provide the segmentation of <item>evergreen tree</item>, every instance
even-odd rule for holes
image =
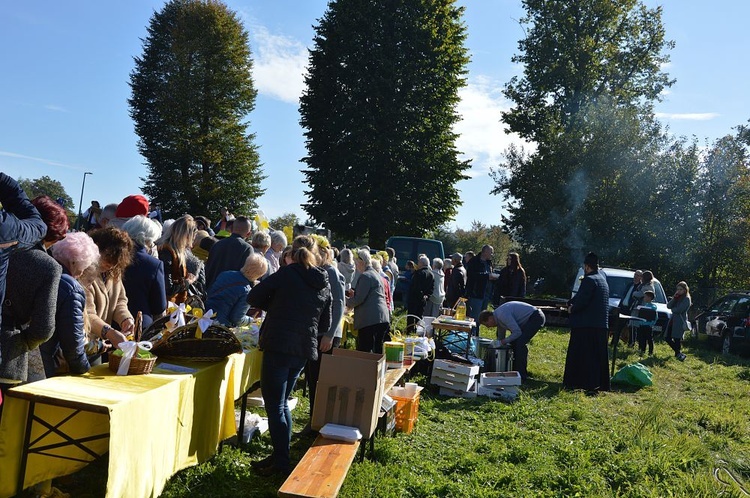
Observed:
[[[333,0],[317,26],[314,46],[310,53],[306,90],[301,99],[301,123],[305,130],[307,150],[305,176],[308,184],[306,210],[311,217],[344,238],[355,238],[367,234],[372,247],[382,247],[389,234],[421,236],[454,216],[460,203],[457,183],[466,177],[463,173],[469,166],[468,161],[459,160],[452,126],[459,120],[456,110],[459,88],[465,84],[467,52],[464,46],[465,28],[461,20],[462,11],[453,0]]]
[[[256,207],[255,199],[264,193],[259,184],[263,178],[253,134],[247,134],[247,115],[253,110],[256,94],[250,74],[252,65],[247,33],[235,13],[218,0],[171,0],[151,18],[147,36],[143,41],[143,54],[135,59],[135,67],[129,78],[133,96],[129,100],[131,116],[134,120],[139,150],[146,160],[148,171],[143,190],[152,201],[158,202],[169,217],[187,213],[217,212],[222,205],[231,204],[236,212],[247,215]]]

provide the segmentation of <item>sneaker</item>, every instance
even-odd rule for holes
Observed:
[[[686,358],[686,355],[684,353],[680,353],[677,355],[677,359],[682,362],[684,362]]]
[[[268,477],[277,475],[286,477],[291,473],[290,469],[286,468],[277,467],[272,465],[261,468],[256,468],[255,471],[256,474],[261,476]]]
[[[272,455],[260,460],[256,461],[252,461],[250,464],[252,468],[257,469],[265,468],[273,465],[274,461],[274,459]]]

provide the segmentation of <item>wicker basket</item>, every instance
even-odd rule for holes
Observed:
[[[156,356],[147,359],[132,357],[128,370],[127,375],[133,375],[150,374],[156,361]],[[122,359],[122,355],[117,355],[109,354],[109,369],[116,373],[118,370]]]
[[[165,332],[161,340],[154,344],[152,351],[158,357],[194,361],[219,361],[232,354],[242,352],[242,347],[238,339],[231,330],[215,322],[202,334],[202,338],[196,338],[195,333],[197,329],[197,321],[177,328],[170,332]]]

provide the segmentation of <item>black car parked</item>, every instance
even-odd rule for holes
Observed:
[[[695,318],[694,334],[700,340],[706,340],[720,347],[723,354],[728,354],[730,349],[734,351],[746,348],[749,344],[747,340],[750,329],[750,291],[739,291],[725,295],[713,303],[706,309],[700,312]]]

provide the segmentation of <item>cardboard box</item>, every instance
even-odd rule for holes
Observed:
[[[335,348],[332,355],[323,355],[316,393],[316,400],[311,425],[313,429],[318,430],[328,423],[357,427],[365,438],[370,438],[376,429],[383,394],[386,369],[385,355],[375,354],[343,349]]]
[[[444,370],[433,368],[431,379],[430,383],[447,387],[449,387],[443,384],[446,382],[451,386],[455,386],[455,388],[464,391],[468,391],[471,386],[475,381],[475,376],[470,376],[461,374],[454,371]]]
[[[450,371],[467,376],[476,376],[479,372],[479,365],[466,364],[450,361],[451,360],[435,359],[433,366],[433,373],[435,369]]]
[[[506,372],[490,372],[482,373],[480,379],[480,384],[483,386],[519,386],[522,384],[520,373],[516,371],[510,371]]]
[[[468,391],[455,390],[443,387],[440,387],[439,394],[445,396],[467,398],[476,398],[478,395],[477,388],[477,384],[475,381],[471,386]]]

